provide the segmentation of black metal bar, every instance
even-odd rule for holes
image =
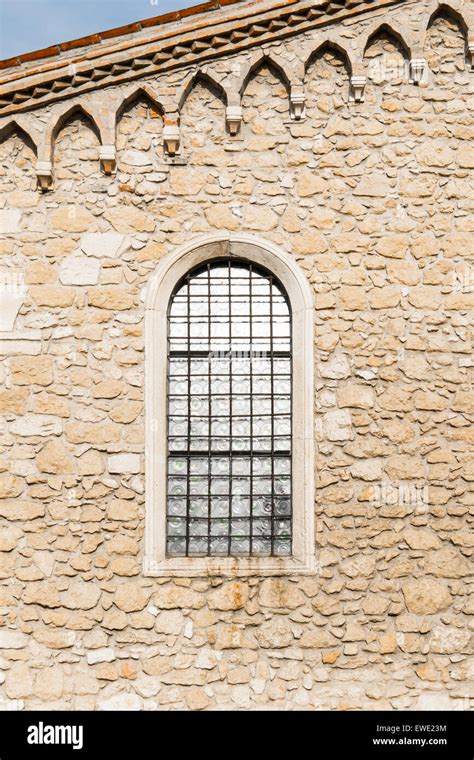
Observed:
[[[233,388],[232,365],[232,358],[230,355],[229,364],[229,443],[231,451],[233,451],[232,430],[232,398]],[[228,262],[228,282],[229,334],[229,344],[230,350],[232,345],[232,304],[231,281],[231,260],[229,257]],[[229,522],[228,523],[229,528],[228,547],[228,555],[231,556],[232,540],[232,495],[230,495],[228,499]],[[233,454],[229,458],[229,493],[232,494],[232,460]]]
[[[208,412],[209,416],[208,431],[208,450],[207,455],[208,477],[208,556],[210,555],[211,541],[211,506],[212,502],[211,497],[211,468],[212,464],[211,457],[211,427],[210,420],[212,411],[211,406],[212,401],[211,384],[211,362],[209,356],[208,361]],[[208,329],[209,341],[210,343],[212,338],[211,331],[212,324],[211,317],[211,267],[209,262],[208,264],[207,270],[208,276]]]
[[[253,443],[254,431],[253,426],[254,422],[253,407],[254,396],[253,395],[253,363],[250,359],[250,373],[249,371],[250,389],[249,400],[250,410],[250,493],[253,494]],[[252,307],[253,301],[252,278],[252,263],[249,266],[249,326],[250,348],[250,353],[252,353],[253,339],[253,312]],[[253,554],[253,498],[250,496],[250,539],[249,552],[252,557]]]

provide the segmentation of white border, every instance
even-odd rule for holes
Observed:
[[[313,339],[313,295],[308,281],[291,256],[271,242],[246,234],[221,232],[211,235],[199,236],[161,259],[148,284],[145,305],[145,411],[146,429],[145,452],[146,491],[144,574],[148,576],[235,576],[313,573],[315,569],[314,498],[314,474]],[[292,459],[293,555],[289,557],[198,558],[166,556],[167,371],[167,307],[174,288],[181,278],[199,263],[228,255],[242,258],[268,269],[281,281],[290,299],[292,312],[293,356]]]

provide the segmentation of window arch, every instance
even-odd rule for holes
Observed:
[[[146,538],[144,570],[149,575],[234,575],[309,572],[314,568],[313,419],[313,313],[310,286],[292,258],[273,245],[250,236],[226,234],[201,239],[163,258],[150,282],[146,302]]]

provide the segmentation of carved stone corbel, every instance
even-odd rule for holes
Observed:
[[[228,105],[226,109],[226,121],[227,127],[231,135],[235,136],[239,131],[241,126],[242,120],[242,106],[235,104],[231,105]]]
[[[360,74],[354,74],[351,76],[350,83],[351,88],[350,95],[350,100],[354,102],[363,102],[365,95],[365,88],[367,80],[367,76]]]
[[[116,151],[114,145],[101,145],[99,153],[99,159],[103,170],[106,175],[112,174],[116,167]]]
[[[422,84],[425,80],[425,75],[427,68],[426,58],[420,57],[415,57],[410,60],[410,80],[416,85]]]
[[[471,61],[470,59],[471,70],[474,70],[474,38],[472,38],[468,40],[468,51]]]
[[[163,131],[163,138],[166,151],[169,155],[173,156],[179,153],[180,145],[180,130],[177,122],[168,120],[165,119]]]
[[[303,85],[292,85],[290,93],[290,117],[295,120],[301,120],[305,115],[305,95]]]
[[[37,163],[35,172],[37,177],[38,183],[42,191],[48,190],[52,185],[53,178],[52,171],[52,165],[51,161],[38,161]]]

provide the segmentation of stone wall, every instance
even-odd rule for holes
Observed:
[[[349,103],[349,73],[341,50],[321,48],[307,67],[305,119],[290,120],[287,84],[277,68],[264,62],[251,75],[242,97],[243,125],[234,139],[225,130],[225,107],[220,90],[201,77],[191,88],[180,112],[181,151],[179,160],[165,160],[161,111],[142,94],[128,103],[117,126],[117,175],[104,177],[98,162],[100,141],[85,114],[72,113],[54,139],[54,186],[43,194],[36,189],[34,146],[17,130],[0,147],[2,290],[5,306],[1,338],[0,411],[1,684],[3,708],[95,709],[258,708],[467,709],[472,703],[472,530],[474,466],[473,320],[474,80],[468,66],[462,29],[443,15],[431,23],[423,50],[430,70],[423,88],[406,81],[406,57],[399,41],[382,31],[371,40],[365,55],[369,73],[364,103]],[[315,290],[317,483],[316,515],[318,572],[314,576],[239,580],[216,578],[154,579],[142,575],[144,517],[143,292],[160,256],[198,235],[217,230],[253,232],[293,253]],[[179,70],[152,83],[156,91],[177,92],[190,72]],[[291,60],[309,35],[276,44],[274,52]],[[217,79],[230,65],[246,67],[251,52],[213,63]],[[390,11],[402,27],[407,13],[427,13],[423,2]],[[375,23],[364,17],[340,30],[348,38]],[[37,125],[48,123],[49,108],[33,113]],[[19,308],[12,330],[5,321]]]

